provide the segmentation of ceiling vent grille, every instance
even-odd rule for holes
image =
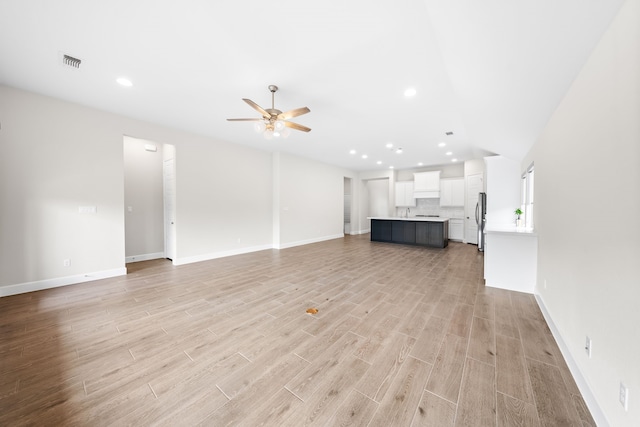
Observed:
[[[64,54],[63,55],[62,60],[62,64],[73,68],[79,69],[80,66],[82,61],[80,59]]]

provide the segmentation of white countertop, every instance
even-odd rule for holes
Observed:
[[[412,221],[435,222],[444,222],[450,219],[446,217],[407,217],[409,218],[403,217],[369,217],[366,219],[379,220],[389,220],[408,221]]]
[[[514,225],[501,225],[497,226],[488,226],[484,229],[486,234],[497,234],[516,235],[533,236],[531,237],[538,236],[534,229],[525,227],[517,227]]]

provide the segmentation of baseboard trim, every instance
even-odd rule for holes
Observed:
[[[145,254],[130,256],[125,258],[125,262],[128,263],[144,261],[164,258],[164,252],[160,252],[156,253],[153,253]]]
[[[44,280],[4,286],[0,287],[0,297],[8,296],[42,290],[70,285],[114,277],[126,275],[127,271],[125,267],[120,268],[89,273]]]
[[[260,245],[256,246],[250,247],[233,250],[222,251],[206,254],[189,257],[177,258],[173,260],[173,265],[182,265],[211,260],[220,258],[266,250],[275,248],[271,245]]]
[[[189,257],[177,258],[173,260],[173,265],[182,265],[211,260],[226,257],[271,249],[282,249],[330,240],[340,238],[344,238],[344,234],[339,234],[301,241],[293,242],[281,245],[262,245],[232,250],[222,251],[200,255]]]
[[[354,230],[347,234],[352,235],[359,235],[366,234],[370,233],[370,230],[368,229],[364,230]]]
[[[523,293],[534,294],[534,285],[528,286],[514,286],[497,284],[494,282],[490,282],[485,279],[485,286],[494,288],[503,289],[511,291],[521,292]]]
[[[610,424],[595,397],[585,378],[579,368],[571,354],[559,331],[546,307],[542,298],[539,294],[534,294],[539,307],[555,339],[579,389],[586,404],[589,409],[594,420],[599,427],[608,427]]]
[[[341,238],[344,238],[344,233],[333,235],[325,236],[318,238],[311,239],[299,241],[283,244],[275,249],[284,249],[299,246],[330,240]]]

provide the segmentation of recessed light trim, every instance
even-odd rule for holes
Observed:
[[[404,92],[404,96],[407,97],[412,97],[416,95],[417,93],[416,89],[414,88],[407,88]]]
[[[448,156],[449,156],[453,154],[451,151],[449,151],[444,154]]]
[[[382,163],[382,161],[377,161],[376,163],[379,165],[383,164]]]
[[[456,158],[451,159],[452,162],[456,162],[459,160]]]
[[[403,153],[403,149],[402,148],[398,148],[395,152],[397,154],[401,154]]]
[[[418,165],[419,166],[423,166],[423,162],[419,162]]]
[[[116,82],[121,85],[126,87],[130,87],[134,85],[133,84],[129,79],[122,77],[116,79]]]
[[[444,142],[440,142],[438,145],[438,147],[445,147],[446,145],[446,143]]]
[[[357,153],[356,150],[353,149],[349,151],[349,154],[354,155]]]
[[[393,147],[393,144],[391,143],[387,143],[386,146],[386,148],[390,148],[389,149]]]
[[[368,157],[368,155],[367,154],[363,154],[361,157],[363,158],[361,159],[367,159]]]

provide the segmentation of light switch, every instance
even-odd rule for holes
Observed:
[[[132,211],[133,213],[133,208],[132,206],[128,206],[127,208],[127,212],[131,213]]]

